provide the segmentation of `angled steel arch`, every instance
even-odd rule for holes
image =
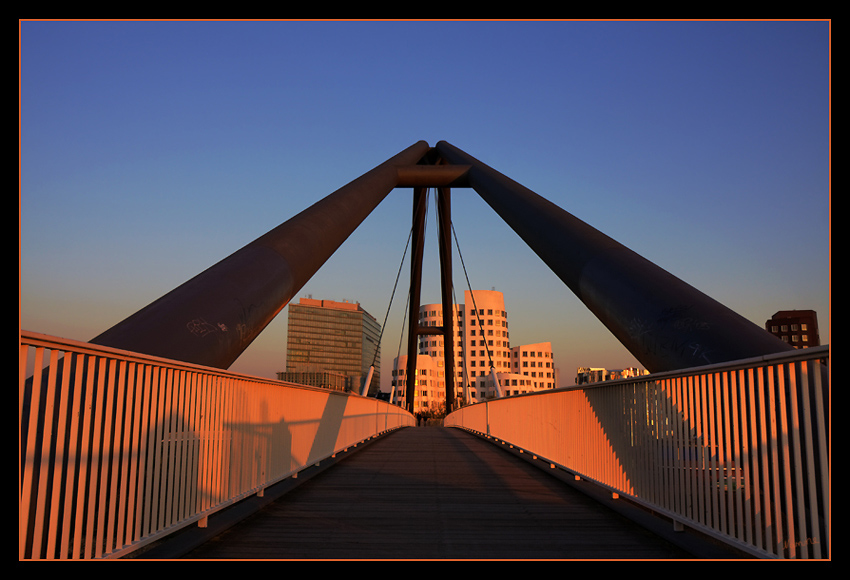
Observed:
[[[651,372],[674,370],[776,353],[792,348],[763,329],[525,187],[517,183],[452,145],[441,140],[435,147],[439,155],[449,163],[469,166],[466,175],[470,185],[531,248],[636,358]]]
[[[228,368],[288,302],[398,183],[398,166],[416,165],[430,149],[427,143],[419,141],[201,273],[90,341],[96,344],[218,368]]]
[[[394,187],[413,187],[420,202],[422,187],[437,187],[442,193],[441,228],[449,224],[448,193],[450,187],[472,187],[510,226],[649,371],[657,372],[770,354],[792,348],[761,328],[535,193],[443,140],[433,148],[421,140],[90,341],[98,344],[220,368],[227,368]],[[451,324],[438,330],[451,341]],[[450,284],[443,273],[444,302]],[[417,201],[414,205],[414,228],[417,223]],[[414,264],[411,274],[413,291],[416,273]],[[450,268],[450,251],[443,267]],[[448,244],[448,236],[443,235],[440,244]]]

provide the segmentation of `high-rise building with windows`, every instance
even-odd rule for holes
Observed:
[[[455,330],[454,351],[454,383],[456,390],[456,400],[471,403],[498,396],[497,386],[503,397],[558,387],[558,370],[555,366],[551,343],[547,342],[511,347],[508,320],[503,293],[496,291],[477,290],[473,292],[465,291],[465,302],[454,306]],[[443,366],[445,346],[442,336],[421,335],[419,343],[415,389],[416,411],[436,406],[445,402],[446,370]],[[403,405],[409,381],[405,375],[407,355],[393,360],[393,402]],[[419,318],[420,326],[443,326],[442,304],[421,305]],[[493,379],[494,373],[499,385]]]
[[[806,348],[820,345],[817,315],[814,310],[786,310],[776,312],[765,324],[765,328],[772,334],[796,348]]]
[[[309,384],[336,385],[330,388],[337,388],[342,383],[338,380],[327,381],[327,377],[344,376],[344,390],[359,393],[374,361],[374,369],[367,395],[375,396],[380,388],[380,324],[357,303],[301,298],[298,304],[291,303],[288,308],[288,327],[286,373],[277,373],[280,380]],[[312,383],[313,379],[319,375],[324,376],[322,383]]]

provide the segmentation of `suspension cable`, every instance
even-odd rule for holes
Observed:
[[[466,375],[466,364],[461,365],[461,387],[464,399],[464,403],[466,403],[466,398],[468,391],[468,378]],[[463,339],[459,340],[461,357],[466,361],[466,351]],[[458,304],[454,285],[452,281],[452,287],[453,309]],[[452,348],[454,348],[454,336],[452,336]],[[458,361],[453,358],[455,364],[453,365],[458,366]],[[454,310],[450,316],[454,317]],[[453,375],[456,369],[452,369]],[[458,311],[459,316],[462,311]],[[452,377],[454,381],[456,375]]]
[[[386,326],[390,311],[394,296],[403,266],[405,257],[412,238],[413,229],[411,228],[404,250],[391,295],[384,321],[379,337],[378,344],[380,346],[383,334],[383,333]],[[376,348],[372,363],[373,367],[377,358],[378,350]],[[409,292],[408,294],[408,300],[409,298]]]
[[[397,354],[397,358],[400,357],[401,348],[402,346],[404,333],[404,329],[406,325],[406,315],[402,321],[402,326],[399,341],[399,345]],[[410,297],[410,291],[408,291],[407,301],[405,307],[404,312],[406,313],[409,307]]]
[[[474,291],[472,290],[468,275],[457,238],[453,223],[452,225],[452,230],[460,259],[470,292],[472,298],[474,311],[479,324],[479,328],[483,330],[483,326],[481,323],[481,319],[475,300]],[[489,347],[486,338],[483,341],[487,354],[491,369],[495,368],[493,362]]]
[[[407,299],[403,314],[402,326],[400,334],[398,350],[396,360],[401,356],[401,351],[404,335],[404,330],[406,323],[407,316],[410,307],[411,290],[409,286],[407,295]],[[425,217],[423,221],[423,239],[427,228],[427,220],[428,210],[427,199],[429,194],[430,188],[426,188],[425,193],[426,197],[425,210]],[[405,376],[405,396],[407,388],[411,388],[410,381],[410,377]],[[398,271],[396,283],[397,284],[403,264],[404,257]],[[412,240],[413,227],[411,229],[408,239],[408,246],[410,243],[411,238]],[[399,378],[397,373],[395,381],[398,382]],[[407,245],[405,249],[405,255],[407,250]],[[395,292],[395,287],[393,292]]]
[[[410,245],[411,239],[412,239],[413,227],[411,227],[397,274],[393,288],[386,315],[381,330],[378,343],[380,344],[389,315],[394,296],[403,266],[407,251]],[[408,303],[405,308],[405,313],[409,305],[410,291],[408,291]],[[374,366],[377,356],[377,350],[373,359],[372,366]],[[427,220],[427,204],[426,206],[426,222]],[[428,194],[428,190],[426,190],[426,198]],[[404,322],[403,320],[402,332],[403,332]]]

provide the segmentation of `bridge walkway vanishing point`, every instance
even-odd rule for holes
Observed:
[[[464,430],[440,427],[404,428],[379,439],[276,499],[263,509],[190,550],[185,537],[170,547],[167,542],[136,558],[241,559],[677,559],[740,557],[705,539],[697,539],[688,532],[673,532],[671,523],[657,521],[661,536],[567,483],[545,473],[526,460]],[[621,499],[608,500],[626,508],[630,505]],[[632,505],[650,521],[654,518]]]

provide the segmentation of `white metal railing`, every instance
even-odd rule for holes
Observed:
[[[830,554],[830,418],[829,347],[825,346],[674,373],[664,373],[490,401],[457,410],[446,418],[445,425],[465,428],[512,444],[582,478],[588,479],[672,518],[677,528],[686,524],[763,558],[828,558]]]
[[[382,401],[222,371],[21,331],[19,370],[19,559],[80,559],[120,557],[192,523],[203,525],[208,516],[346,448],[381,433],[414,423],[410,413]]]

